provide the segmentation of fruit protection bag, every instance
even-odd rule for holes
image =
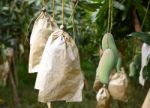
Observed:
[[[113,99],[122,101],[126,102],[127,100],[127,95],[128,81],[126,74],[123,68],[121,68],[121,71],[117,72],[113,75],[111,77],[108,87],[109,92]]]
[[[42,11],[36,20],[35,20],[31,35],[30,40],[30,47],[29,62],[29,73],[33,73],[38,72],[40,62],[42,54],[49,36],[50,36],[51,33],[58,28],[57,24],[53,21],[52,21],[50,17],[46,11]]]
[[[78,49],[74,41],[69,35],[69,34],[65,32],[62,30],[56,30],[56,31],[52,33],[50,37],[49,37],[44,50],[41,61],[39,71],[37,76],[35,85],[35,89],[39,89],[39,93],[38,100],[41,102],[45,102],[43,103],[54,101],[59,101],[74,102],[78,102],[82,101],[82,91],[84,84],[84,80],[82,72],[81,72],[79,55],[78,53]]]

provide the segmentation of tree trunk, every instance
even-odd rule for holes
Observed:
[[[20,106],[20,100],[18,94],[17,88],[15,83],[11,70],[9,74],[10,82],[10,83],[12,87],[13,97],[15,105],[16,108],[20,108],[21,104]]]
[[[17,77],[16,76],[14,72],[15,72],[15,67],[13,66],[15,66],[14,62],[13,57],[8,57],[9,65],[10,66],[9,70],[9,74],[10,84],[12,88],[13,96],[15,107],[16,108],[20,108],[21,107],[20,100],[18,94],[16,83],[16,80],[15,82],[16,78],[13,77]]]
[[[136,32],[141,32],[142,30],[141,29],[141,25],[137,15],[135,6],[133,6],[132,13],[132,17],[134,28]]]

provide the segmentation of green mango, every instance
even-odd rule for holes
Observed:
[[[99,78],[100,82],[104,84],[108,84],[109,82],[109,77],[111,72],[114,67],[114,63],[115,59],[113,51],[110,49],[106,49],[103,54],[101,58],[98,66],[97,71]]]
[[[136,69],[135,64],[134,62],[131,62],[129,66],[129,77],[134,77],[136,73]]]
[[[103,36],[102,43],[102,49],[105,50],[109,48],[110,50],[111,48],[114,54],[115,60],[115,65],[117,65],[119,55],[118,50],[115,43],[114,39],[111,33],[107,33]]]
[[[120,55],[117,61],[117,65],[116,66],[117,72],[121,71],[122,61],[122,57],[121,59]]]

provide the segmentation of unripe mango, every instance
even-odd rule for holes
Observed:
[[[138,70],[140,70],[141,66],[141,54],[136,54],[134,57],[133,61],[135,65],[135,68]]]
[[[117,61],[117,65],[116,66],[117,72],[121,71],[122,61],[122,57],[121,59],[120,55]]]
[[[115,61],[115,65],[117,65],[118,58],[119,56],[117,48],[113,37],[111,33],[107,33],[103,36],[102,43],[102,49],[104,50],[109,48],[112,49],[113,53],[114,53]]]
[[[109,77],[111,72],[114,67],[114,63],[115,59],[113,51],[110,49],[106,49],[103,54],[101,58],[98,66],[97,71],[99,78],[100,82],[104,84],[108,84],[109,82]]]
[[[136,72],[136,68],[134,62],[131,62],[129,66],[129,76],[131,77],[135,76]]]

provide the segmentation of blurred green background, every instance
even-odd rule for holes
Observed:
[[[50,14],[53,12],[52,7],[52,0],[0,0],[0,63],[2,64],[7,58],[6,54],[4,53],[6,48],[10,47],[14,49],[15,53],[14,58],[14,69],[17,74],[16,76],[18,80],[17,90],[20,100],[21,108],[47,108],[47,105],[37,102],[38,91],[34,90],[34,86],[36,74],[28,74],[28,67],[29,45],[29,41],[31,30],[32,30],[33,22],[44,5]],[[73,26],[72,11],[72,0],[65,0],[65,24],[68,32],[75,35],[75,40],[80,52],[81,66],[88,84],[88,88],[83,91],[83,102],[79,103],[72,103],[56,102],[52,103],[53,108],[96,108],[96,100],[95,96],[96,94],[93,90],[93,85],[95,77],[96,71],[99,61],[99,50],[101,46],[101,40],[103,36],[107,31],[108,25],[108,18],[109,0],[79,0],[74,13],[74,24]],[[127,75],[129,72],[129,65],[131,61],[133,61],[134,56],[140,54],[141,50],[141,46],[143,41],[135,37],[128,37],[127,35],[133,32],[137,32],[141,31],[145,33],[150,32],[150,15],[149,4],[150,0],[113,0],[113,14],[112,29],[111,31],[114,37],[117,46],[122,56],[123,60],[123,65],[125,68]],[[132,78],[129,78],[128,98],[129,98],[128,102],[124,103],[113,100],[112,99],[111,108],[140,108],[143,102],[150,85],[149,80],[143,88],[138,82],[138,77],[140,68],[136,71],[136,75]],[[0,85],[0,108],[18,108],[15,102],[13,88],[11,84],[10,78],[8,76],[7,85]],[[55,17],[58,24],[60,26],[62,21],[61,14],[61,0],[55,0]]]

